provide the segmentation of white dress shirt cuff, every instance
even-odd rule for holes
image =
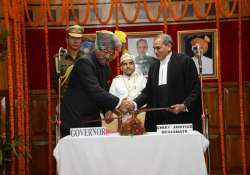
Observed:
[[[138,107],[135,101],[132,101],[132,102],[134,105],[134,110],[135,112],[138,108]]]

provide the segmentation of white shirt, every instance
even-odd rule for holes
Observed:
[[[158,86],[159,84],[159,86],[162,85],[167,84],[167,77],[168,65],[171,55],[172,57],[172,52],[171,52],[162,60],[160,60],[159,76]]]
[[[112,80],[112,84],[111,84],[109,92],[114,95],[120,98],[126,98],[126,97],[132,100],[138,96],[141,92],[141,90],[145,87],[147,79],[146,81],[146,79],[143,75],[136,72],[134,72],[131,76],[123,75],[119,75]]]
[[[120,99],[127,98],[130,100],[132,100],[136,98],[139,95],[146,85],[146,79],[143,75],[136,72],[134,72],[131,76],[123,75],[119,75],[112,80],[112,83],[109,90],[110,93],[120,98]],[[125,121],[131,117],[130,115],[127,115],[123,116],[123,121]]]

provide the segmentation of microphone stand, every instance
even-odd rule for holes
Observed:
[[[201,93],[201,99],[202,113],[201,118],[202,116],[203,133],[203,134],[209,141],[208,121],[209,117],[209,116],[207,108],[205,110],[204,104],[204,100],[203,87],[203,83],[202,66],[202,59],[201,61],[202,55],[200,49],[198,51],[198,58],[199,74],[200,83]],[[206,154],[207,155],[208,175],[210,175],[211,170],[210,161],[210,150],[209,146],[208,146]]]
[[[58,142],[61,137],[60,124],[61,126],[61,114],[60,110],[61,98],[61,71],[60,66],[61,60],[61,56],[67,53],[67,50],[66,50],[61,47],[60,46],[58,53],[58,60],[56,60],[56,71],[59,76],[58,77],[58,92],[57,107],[56,124],[56,143],[58,143]]]

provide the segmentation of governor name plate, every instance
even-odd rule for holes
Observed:
[[[71,137],[86,137],[99,136],[103,136],[107,135],[107,131],[105,127],[89,127],[87,128],[72,128],[70,129],[70,133]]]

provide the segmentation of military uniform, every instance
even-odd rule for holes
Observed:
[[[58,81],[60,77],[60,84],[61,96],[63,96],[64,95],[68,85],[69,77],[73,68],[75,61],[85,53],[79,49],[79,51],[75,59],[69,53],[61,54],[59,60],[59,55],[60,53],[55,55],[54,57],[55,69],[54,83],[54,87],[58,88]],[[82,38],[83,36],[84,28],[78,25],[74,25],[69,27],[66,29],[67,38],[68,36],[72,37],[77,38]]]
[[[62,55],[60,58],[60,62],[59,60],[59,56],[57,53],[54,57],[55,65],[56,69],[55,78],[55,87],[57,87],[57,81],[60,77],[61,81],[60,85],[61,89],[61,95],[65,94],[65,92],[67,88],[69,80],[69,77],[74,65],[75,61],[79,58],[84,54],[82,51],[79,51],[79,52],[76,58],[75,59],[69,54]]]

